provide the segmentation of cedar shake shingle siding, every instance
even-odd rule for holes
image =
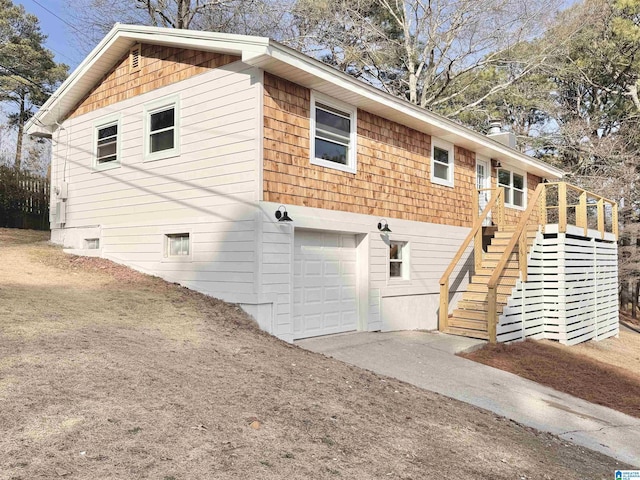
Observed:
[[[264,201],[298,205],[394,218],[459,226],[471,226],[471,202],[476,198],[473,192],[475,184],[475,153],[455,146],[455,187],[451,188],[433,184],[430,179],[431,162],[430,158],[431,136],[361,110],[357,111],[357,173],[353,174],[310,164],[309,154],[310,138],[310,92],[307,88],[265,73],[264,86]]]
[[[239,60],[240,57],[215,53],[167,47],[155,45],[141,44],[140,69],[131,73],[129,65],[129,54],[125,55],[85,97],[70,113],[67,118],[72,118],[134,97],[222,66]]]

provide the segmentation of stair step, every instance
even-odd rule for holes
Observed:
[[[491,241],[490,246],[499,247],[506,247],[511,240],[511,237],[507,238],[493,238]],[[535,238],[531,237],[527,237],[527,243],[530,247],[534,242]]]
[[[489,340],[489,336],[487,332],[468,330],[461,328],[452,327],[448,327],[445,332],[449,334],[463,336],[485,340]]]
[[[517,284],[518,277],[510,276],[506,276],[502,275],[499,279],[498,284],[504,286],[509,286],[513,287]],[[475,284],[486,285],[490,279],[489,275],[484,276],[472,275],[472,283]]]
[[[497,231],[494,236],[494,239],[502,239],[506,238],[511,239],[514,233],[514,229],[510,231]],[[537,233],[537,229],[535,230],[529,230],[527,233],[527,237],[530,238],[535,238]]]
[[[461,301],[474,301],[487,302],[488,298],[488,292],[480,292],[468,291],[463,294]],[[498,304],[502,304],[506,305],[508,298],[511,296],[509,295],[497,293],[496,300]]]
[[[520,275],[518,268],[505,268],[501,274],[501,278],[512,277],[517,279]],[[494,269],[488,269],[481,268],[476,271],[474,277],[482,278],[489,277],[493,275]]]
[[[493,261],[491,260],[499,261],[502,257],[502,252],[499,253],[495,252],[490,252],[483,255],[483,263],[486,261]],[[509,259],[512,260],[517,260],[518,258],[518,254],[516,250],[509,255]]]
[[[487,284],[477,283],[472,283],[468,285],[467,290],[469,292],[488,292],[488,288]],[[497,285],[497,291],[498,295],[502,294],[503,295],[511,295],[514,287],[513,285]]]
[[[470,320],[478,322],[483,322],[486,329],[487,312],[461,309],[455,309],[453,313],[453,317],[449,319],[449,325],[456,325],[461,326],[458,324],[458,320]]]
[[[488,310],[488,301],[478,301],[464,300],[460,300],[457,305],[458,309],[479,312],[483,312],[486,314]],[[505,305],[497,302],[496,309],[498,313],[502,313]]]
[[[490,269],[492,270],[496,268],[499,261],[500,260],[483,260],[481,264],[481,269]],[[508,261],[505,265],[505,269],[518,269],[519,267],[519,262],[514,260],[510,261]]]

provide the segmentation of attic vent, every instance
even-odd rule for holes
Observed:
[[[141,56],[141,45],[137,44],[130,49],[130,73],[136,72],[140,70]]]

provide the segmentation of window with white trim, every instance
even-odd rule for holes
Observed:
[[[165,250],[165,257],[182,258],[188,257],[190,254],[190,237],[189,233],[179,233],[177,234],[166,234],[165,237],[166,241]]]
[[[452,144],[436,139],[432,137],[431,148],[431,182],[441,185],[450,187],[454,187],[454,148]]]
[[[526,190],[525,175],[506,169],[498,169],[498,186],[504,188],[505,201],[505,205],[517,208],[524,208],[526,203]]]
[[[169,98],[162,99],[153,103],[145,105],[145,156],[146,160],[154,160],[179,155],[179,100],[177,96]]]
[[[120,116],[116,115],[101,119],[94,124],[94,136],[95,140],[94,147],[94,169],[101,170],[120,166]]]
[[[312,94],[311,103],[311,163],[352,173],[356,173],[356,122],[357,112],[355,108],[339,102]]]
[[[389,246],[389,279],[409,279],[408,256],[408,242],[390,241]]]

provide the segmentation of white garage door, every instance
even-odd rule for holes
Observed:
[[[294,335],[296,339],[355,330],[357,328],[356,245],[356,236],[313,231],[295,230],[294,269]]]

